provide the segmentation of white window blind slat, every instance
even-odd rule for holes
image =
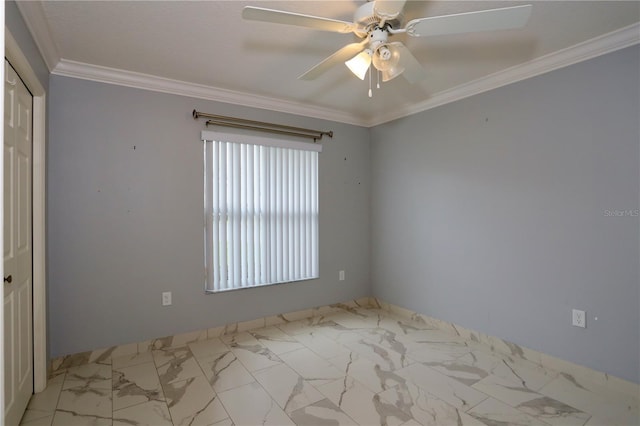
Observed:
[[[219,239],[215,242],[219,247],[219,258],[218,265],[227,265],[227,254],[228,250],[227,241],[227,221],[226,210],[227,190],[226,167],[227,163],[226,144],[220,144],[219,149],[218,169],[217,170],[219,194],[218,199],[219,206],[218,211],[211,212],[219,217],[219,224],[218,228],[219,234]],[[220,289],[225,289],[227,284],[227,277],[228,267],[221,268],[217,267],[220,276],[218,285]],[[216,269],[215,263],[212,269]]]
[[[316,276],[319,274],[318,263],[318,233],[317,218],[319,213],[318,192],[318,163],[312,158],[310,162],[311,176],[311,195],[310,199],[311,203],[311,213],[314,217],[311,229],[311,237],[312,239],[310,256],[311,258],[311,275]]]
[[[260,277],[260,282],[269,282],[268,269],[268,238],[269,212],[268,203],[269,199],[267,190],[268,186],[268,170],[267,172],[268,156],[264,147],[260,147],[260,199],[260,207],[261,211],[260,216],[260,242],[259,246],[261,262],[260,268],[261,272]]]
[[[240,232],[240,239],[241,243],[240,252],[240,273],[242,285],[246,285],[248,277],[247,266],[247,203],[247,145],[241,145],[240,150]]]
[[[276,246],[274,259],[275,267],[275,281],[280,283],[283,279],[282,266],[283,260],[282,251],[283,243],[282,238],[283,230],[283,191],[282,187],[283,183],[282,168],[283,149],[276,148],[275,165],[274,171],[275,177],[275,195],[274,199],[275,205],[275,232],[274,237]]]

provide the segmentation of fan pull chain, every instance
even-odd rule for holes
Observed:
[[[377,85],[377,89],[380,89],[380,72],[381,71],[377,70],[377,80],[378,78]]]
[[[371,99],[372,95],[372,76],[371,78],[372,71],[371,64],[369,67],[369,88],[368,95]]]

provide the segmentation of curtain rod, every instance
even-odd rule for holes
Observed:
[[[270,123],[212,114],[200,112],[194,109],[192,113],[194,119],[202,118],[209,118],[205,125],[216,125],[237,128],[261,131],[313,139],[315,141],[320,140],[325,135],[331,138],[333,137],[333,131],[321,131],[303,128]]]

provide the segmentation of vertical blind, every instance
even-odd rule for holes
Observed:
[[[206,290],[214,292],[309,279],[318,278],[318,152],[321,146],[314,144],[208,132],[203,132],[205,163],[205,223]]]

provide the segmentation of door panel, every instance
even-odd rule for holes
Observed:
[[[15,351],[11,350],[5,350],[4,357],[4,381],[5,391],[4,393],[5,413],[9,412],[15,405],[16,391],[16,387],[15,375],[11,373],[12,366],[15,364]],[[4,348],[11,348],[15,339],[15,333],[13,325],[13,318],[15,317],[14,310],[15,305],[14,300],[14,293],[5,295],[4,302]],[[9,425],[8,416],[5,416],[5,424]]]
[[[5,77],[4,168],[3,206],[4,214],[4,292],[5,374],[5,425],[15,425],[19,423],[33,391],[32,280],[32,129],[32,97],[14,70],[5,59]]]

